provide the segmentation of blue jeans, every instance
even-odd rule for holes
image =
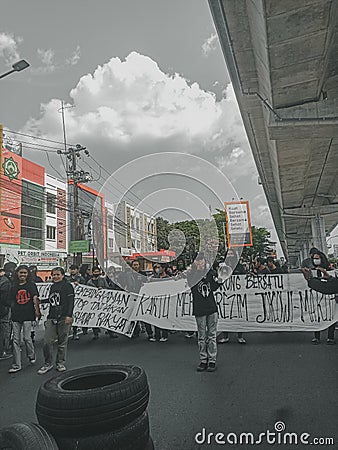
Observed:
[[[200,362],[205,363],[215,363],[217,355],[217,343],[216,341],[217,331],[218,313],[216,312],[207,316],[195,317],[197,325],[198,331],[198,342],[200,358]]]
[[[13,322],[13,365],[21,369],[21,350],[20,346],[21,340],[21,329],[23,334],[23,340],[25,344],[26,354],[29,360],[35,359],[35,352],[33,343],[31,337],[31,321],[24,321],[23,323]]]

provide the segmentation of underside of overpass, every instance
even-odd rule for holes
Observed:
[[[255,161],[284,253],[291,261],[303,257],[313,245],[326,251],[325,235],[331,232],[338,223],[338,15],[338,0],[208,0]]]

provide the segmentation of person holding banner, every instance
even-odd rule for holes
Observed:
[[[68,282],[73,283],[75,286],[79,284],[85,284],[85,280],[81,275],[79,272],[79,268],[78,265],[74,264],[70,266],[70,275],[65,277],[66,278]],[[73,333],[73,340],[79,340],[78,329],[78,327],[74,326],[72,327]],[[84,326],[84,328],[82,328],[83,334],[87,334],[87,330]]]
[[[302,263],[302,270],[304,277],[308,282],[308,286],[315,291],[325,294],[338,294],[338,279],[329,275],[327,271],[331,269],[329,262],[325,254],[316,249],[314,253],[310,254],[311,263],[305,266]],[[327,341],[327,345],[334,345],[335,343],[334,337],[336,324],[334,323],[328,328]],[[320,331],[316,331],[312,340],[312,344],[316,345],[320,344]],[[317,277],[312,277],[311,264],[313,268],[316,268],[317,273]]]
[[[154,266],[154,274],[150,277],[149,281],[159,280],[166,279],[170,278],[170,277],[167,272],[167,264],[161,263],[156,263]],[[168,340],[168,330],[160,328],[155,326],[155,337],[151,337],[150,336],[149,341],[153,342],[157,341],[162,342],[167,342]]]
[[[193,262],[191,270],[187,274],[187,278],[188,284],[191,290],[193,302],[193,314],[197,323],[198,335],[198,340],[200,363],[197,368],[198,372],[205,371],[212,372],[216,371],[217,342],[216,338],[217,334],[217,328],[218,316],[217,307],[213,292],[217,290],[221,284],[215,280],[216,271],[206,269],[206,261],[203,253],[199,253]]]
[[[53,368],[52,357],[52,348],[56,339],[57,342],[56,370],[62,372],[66,370],[65,362],[68,339],[68,335],[72,324],[72,320],[74,305],[74,287],[65,278],[65,270],[61,267],[52,268],[51,274],[53,282],[49,294],[48,302],[50,306],[49,311],[45,325],[45,333],[43,350],[45,362],[43,366],[38,370],[38,374],[45,374]]]

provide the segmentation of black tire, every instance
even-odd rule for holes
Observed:
[[[117,430],[121,428],[134,420],[146,410],[149,399],[149,390],[146,376],[144,370],[136,366],[102,365],[75,369],[46,381],[40,388],[37,398],[36,412],[39,423],[54,435],[69,437],[85,436]]]
[[[147,444],[149,441],[149,421],[147,412],[145,412],[134,421],[119,430],[102,434],[97,434],[89,437],[67,438],[57,438],[58,446],[63,450],[94,450],[99,448],[101,450],[143,450],[148,449]],[[148,450],[152,450],[150,446]]]
[[[0,449],[13,450],[58,450],[59,448],[53,437],[43,428],[39,425],[31,423],[17,423],[12,425],[5,427],[0,430]]]

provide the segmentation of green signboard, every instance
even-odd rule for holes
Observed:
[[[78,240],[76,241],[69,241],[69,245],[68,252],[71,253],[76,253],[89,252],[89,241],[87,240]]]

